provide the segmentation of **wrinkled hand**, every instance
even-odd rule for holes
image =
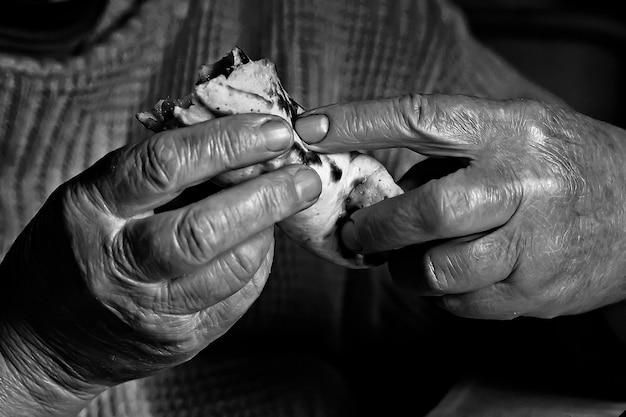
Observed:
[[[342,232],[346,245],[364,253],[391,251],[389,266],[395,280],[418,289],[424,295],[440,296],[437,301],[453,314],[470,317],[506,319],[521,316],[549,317],[585,312],[626,298],[626,131],[569,110],[526,100],[490,101],[465,97],[416,95],[383,100],[334,105],[309,112],[295,124],[297,132],[318,151],[373,150],[383,148],[407,148],[431,158],[418,163],[401,181],[411,190],[403,195],[354,212]],[[423,176],[433,168],[438,172],[431,181]],[[445,171],[448,165],[464,166],[453,172]],[[331,128],[326,133],[321,127],[329,124]]]
[[[263,115],[236,115],[185,128],[163,132],[146,141],[114,151],[56,191],[17,240],[2,265],[3,286],[0,326],[13,340],[1,348],[17,369],[26,371],[31,358],[50,373],[46,377],[76,390],[88,390],[93,386],[109,386],[125,380],[141,377],[187,360],[228,330],[258,297],[269,274],[274,249],[273,224],[312,204],[322,188],[318,175],[304,166],[290,166],[261,176],[180,207],[155,210],[179,196],[186,188],[200,184],[223,172],[261,162],[280,154],[293,143],[293,132],[280,118]]]

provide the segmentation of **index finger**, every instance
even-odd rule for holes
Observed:
[[[310,145],[311,149],[320,152],[339,152],[404,147],[428,156],[447,156],[469,158],[473,159],[484,145],[486,139],[492,136],[494,126],[509,125],[516,115],[514,101],[497,101],[465,96],[437,95],[416,95],[416,94],[378,100],[361,101],[322,107],[305,113],[296,120],[295,129],[301,138]]]
[[[148,140],[113,151],[99,161],[83,175],[101,196],[108,209],[117,216],[129,217],[157,207],[172,199],[185,188],[201,183],[223,172],[255,164],[277,156],[286,151],[293,143],[293,134],[288,124],[277,116],[258,114],[241,114],[217,119],[191,126],[157,133]]]

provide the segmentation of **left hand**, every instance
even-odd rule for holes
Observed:
[[[581,313],[626,299],[626,131],[567,109],[528,100],[493,101],[459,96],[410,96],[329,106],[306,113],[296,124],[296,130],[316,151],[327,152],[389,148],[406,148],[432,158],[417,164],[402,180],[410,190],[403,195],[354,212],[342,232],[346,245],[364,253],[392,251],[389,266],[395,280],[416,287],[423,295],[435,295],[442,306],[454,314],[467,317],[507,319],[519,316],[549,317]],[[465,161],[464,167],[428,181],[422,177],[427,166],[441,167],[449,161]]]

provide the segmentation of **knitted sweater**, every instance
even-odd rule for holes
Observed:
[[[62,59],[47,59],[0,52],[0,255],[4,253],[55,187],[88,167],[109,151],[150,135],[133,117],[137,111],[151,107],[157,97],[181,96],[191,90],[199,65],[217,60],[237,44],[252,58],[268,57],[275,63],[288,92],[306,108],[335,102],[419,92],[459,93],[499,98],[544,95],[499,59],[468,37],[464,22],[455,9],[437,0],[338,1],[334,0],[213,1],[191,0],[111,0],[95,34],[78,55]],[[377,323],[377,296],[368,290],[379,271],[351,273],[312,257],[278,233],[274,269],[262,297],[229,334],[187,365],[143,380],[132,381],[105,392],[80,414],[86,416],[323,415],[339,415],[347,405],[346,384],[326,362],[344,350],[347,303],[358,303],[360,311],[367,312],[359,321]],[[266,354],[268,345],[281,347],[272,354]],[[364,297],[351,297],[355,290]]]

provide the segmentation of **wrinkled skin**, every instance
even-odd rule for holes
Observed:
[[[511,319],[518,316],[551,317],[585,312],[626,299],[626,134],[623,130],[567,109],[526,100],[492,101],[464,97],[415,95],[377,101],[359,102],[320,108],[304,115],[326,115],[331,126],[324,139],[311,146],[315,151],[336,152],[357,149],[406,148],[430,158],[419,163],[406,173],[400,184],[411,191],[371,207],[356,211],[341,232],[347,246],[364,253],[394,250],[388,266],[395,280],[428,296],[436,296],[439,304],[456,315],[475,318]],[[319,132],[298,130],[301,138],[320,136]]]
[[[237,184],[246,180],[249,176],[270,171],[289,164],[304,164],[315,170],[323,184],[323,190],[315,204],[278,224],[282,231],[300,245],[323,259],[347,268],[367,268],[382,262],[380,257],[350,253],[341,243],[338,231],[348,213],[357,208],[368,206],[401,193],[402,189],[396,184],[383,165],[373,157],[357,152],[321,155],[309,151],[296,134],[292,149],[269,161],[224,173],[214,178],[214,182],[222,186]],[[294,117],[304,111],[283,88],[274,64],[266,59],[252,60],[239,48],[234,48],[224,57],[210,66],[201,67],[200,77],[192,93],[180,100],[162,99],[150,110],[138,113],[137,118],[146,127],[156,132],[183,126],[187,126],[226,115],[257,112],[279,116],[291,123]]]
[[[0,355],[31,400],[46,410],[77,411],[97,392],[128,379],[139,378],[186,361],[226,332],[258,297],[268,277],[274,252],[273,224],[313,204],[322,187],[316,173],[301,165],[288,166],[217,193],[203,191],[203,184],[220,173],[271,159],[293,145],[293,130],[279,117],[258,114],[232,116],[157,134],[146,141],[124,147],[109,154],[80,175],[59,187],[17,240],[1,266],[2,286]],[[276,137],[276,125],[285,127],[281,142],[270,146],[264,131],[269,122]],[[183,202],[182,190],[195,185],[197,198]]]

